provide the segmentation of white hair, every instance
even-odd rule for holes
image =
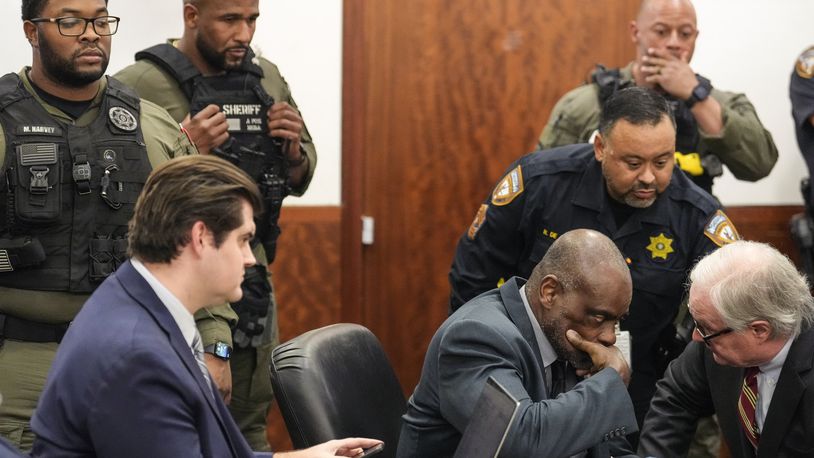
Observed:
[[[690,273],[690,285],[707,291],[712,304],[721,315],[727,326],[736,330],[745,329],[752,321],[765,320],[772,326],[771,338],[797,336],[803,327],[809,327],[814,321],[814,299],[811,295],[809,285],[804,276],[799,273],[789,258],[767,244],[748,241],[737,241],[724,246],[700,260]]]

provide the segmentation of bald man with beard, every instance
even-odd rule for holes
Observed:
[[[710,81],[697,73],[690,64],[698,35],[696,12],[690,0],[643,0],[637,18],[630,22],[630,37],[636,49],[636,59],[623,68],[607,69],[601,66],[592,74],[591,82],[570,91],[557,102],[540,137],[539,144],[541,150],[559,146],[588,142],[597,128],[601,104],[616,90],[635,85],[655,89],[671,100],[677,121],[677,162],[698,186],[712,194],[713,179],[721,174],[723,164],[739,180],[756,181],[768,175],[776,162],[778,153],[770,133],[764,128],[746,95],[715,89]]]

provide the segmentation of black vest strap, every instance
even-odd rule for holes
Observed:
[[[171,44],[165,43],[150,47],[135,54],[135,59],[138,60],[146,59],[156,64],[163,70],[171,75],[179,84],[187,99],[191,101],[194,91],[194,80],[202,74],[183,53]],[[264,74],[261,67],[253,62],[255,55],[251,49],[249,48],[240,69],[242,71],[253,74],[259,78],[262,78]]]
[[[116,79],[108,76],[107,79],[108,84],[107,95],[116,98],[134,110],[140,110],[140,98],[132,88],[122,83]]]
[[[146,59],[156,64],[163,70],[171,75],[179,84],[188,100],[192,97],[194,87],[193,82],[196,77],[202,75],[192,63],[182,52],[170,44],[165,43],[150,47],[135,54],[135,59],[138,60]]]
[[[23,89],[24,87],[23,82],[16,73],[9,73],[0,78],[0,111],[5,110],[10,105],[20,100],[30,97],[32,96]]]

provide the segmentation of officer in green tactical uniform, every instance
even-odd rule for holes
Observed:
[[[308,187],[316,165],[316,151],[287,85],[274,64],[254,55],[250,47],[259,13],[258,0],[184,0],[184,32],[182,38],[148,48],[136,54],[136,62],[115,76],[135,88],[141,97],[165,107],[173,117],[185,127],[201,152],[210,151],[236,164],[256,180],[264,193],[266,211],[257,223],[258,236],[253,243],[258,265],[247,271],[243,299],[230,308],[210,309],[196,316],[199,328],[212,331],[204,339],[208,367],[243,434],[254,450],[268,450],[265,419],[273,396],[267,370],[271,351],[278,342],[275,300],[266,266],[273,261],[279,229],[277,222],[283,198],[288,195],[301,195]],[[234,333],[229,329],[235,318],[232,308],[239,318]]]
[[[588,142],[597,128],[601,103],[614,91],[631,85],[644,86],[659,90],[671,99],[677,122],[677,164],[701,187],[711,194],[713,179],[722,174],[722,163],[740,180],[756,181],[768,175],[776,162],[778,153],[770,133],[762,126],[753,106],[744,94],[723,91],[713,87],[709,80],[695,73],[690,65],[698,33],[694,7],[689,0],[643,0],[637,19],[630,23],[631,37],[636,46],[636,60],[621,69],[608,70],[601,66],[592,76],[592,82],[574,89],[566,94],[557,102],[539,139],[540,150],[563,145]]]
[[[173,119],[162,108],[143,100],[117,80],[105,76],[112,38],[120,19],[109,15],[106,0],[22,0],[22,14],[25,34],[32,47],[32,65],[0,78],[0,169],[4,179],[0,181],[0,391],[4,399],[0,412],[0,434],[23,450],[30,450],[33,440],[29,422],[59,343],[68,326],[92,290],[125,260],[127,224],[140,190],[152,167],[173,157],[196,153],[195,148]]]

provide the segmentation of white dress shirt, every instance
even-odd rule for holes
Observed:
[[[788,339],[786,343],[774,358],[765,364],[758,366],[760,370],[757,376],[758,392],[758,396],[755,414],[758,431],[762,431],[765,418],[767,413],[783,366],[794,338],[793,337]]]
[[[197,331],[194,316],[184,306],[181,301],[160,282],[147,268],[143,263],[136,259],[131,259],[131,262],[136,271],[145,279],[169,312],[180,329],[187,344],[194,356],[194,351],[192,344],[194,338]]]

